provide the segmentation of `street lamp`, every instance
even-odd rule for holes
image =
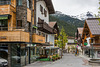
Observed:
[[[93,50],[93,43],[91,43],[92,47],[92,60],[93,58],[94,53]]]

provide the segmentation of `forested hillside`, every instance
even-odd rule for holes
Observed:
[[[58,14],[60,15],[56,14],[54,15],[50,15],[50,21],[56,21],[57,22],[60,29],[61,29],[62,25],[63,26],[68,36],[74,36],[77,29],[77,27],[83,27],[84,25],[84,21],[78,20],[80,19],[73,18],[69,16],[62,14]]]

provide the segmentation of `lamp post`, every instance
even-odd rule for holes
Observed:
[[[92,60],[93,58],[94,53],[93,48],[93,43],[91,43],[92,47]]]

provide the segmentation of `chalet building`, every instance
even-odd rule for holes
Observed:
[[[83,28],[77,28],[77,32],[76,33],[75,38],[77,41],[79,46],[82,46],[82,36]]]
[[[50,46],[54,45],[54,34],[56,34],[58,33],[58,29],[56,23],[55,23],[53,27],[50,26],[49,19],[49,14],[51,14],[55,13],[55,11],[51,0],[0,0],[0,57],[1,57],[8,60],[8,66],[11,67],[21,67],[31,63],[35,61],[39,56],[39,55],[46,54],[45,50],[41,48],[47,48],[45,47]],[[42,51],[42,52],[39,51],[43,50]]]
[[[55,33],[53,34],[49,34],[49,37],[48,35],[49,38],[48,37],[49,41],[52,45],[53,43],[53,46],[47,47],[45,48],[46,52],[50,52],[46,54],[48,54],[48,56],[52,56],[58,54],[58,49],[59,49],[57,44],[56,43],[57,39],[58,41],[59,29],[57,23],[58,22],[49,22],[49,27],[50,25],[51,29],[52,27]]]
[[[96,59],[100,58],[100,27],[99,18],[90,18],[92,19],[87,19],[85,22],[82,35],[82,44],[83,54],[89,57]]]
[[[71,52],[75,52],[77,42],[76,44],[75,42],[75,38],[73,37],[68,37],[68,43],[66,43],[65,50],[66,48],[68,53]]]

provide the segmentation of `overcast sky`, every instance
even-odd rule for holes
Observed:
[[[93,12],[95,14],[97,14],[99,5],[98,2],[100,0],[52,0],[53,2],[54,7],[56,11],[60,11],[64,13],[64,14],[71,15],[75,15],[73,16],[79,15],[88,11]]]

